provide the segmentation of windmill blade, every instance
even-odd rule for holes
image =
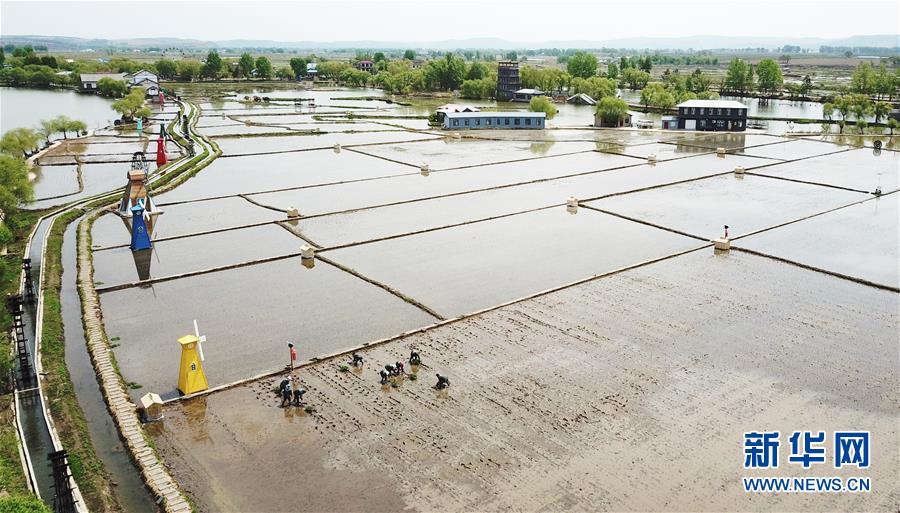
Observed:
[[[195,318],[194,323],[195,335],[198,340],[198,350],[201,362],[206,360],[202,348],[202,343],[205,342],[206,338],[205,336],[201,336],[199,330],[197,321]]]

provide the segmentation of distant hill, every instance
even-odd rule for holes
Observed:
[[[500,50],[550,48],[610,48],[660,50],[774,48],[789,45],[816,50],[821,46],[899,48],[900,44],[900,35],[881,34],[877,35],[858,35],[842,38],[764,37],[701,35],[682,37],[640,37],[605,40],[561,40],[537,42],[517,42],[494,38],[477,38],[426,42],[361,40],[328,42],[302,41],[289,42],[283,41],[241,39],[215,41],[175,38],[94,39],[57,36],[25,35],[5,35],[0,38],[0,43],[20,46],[25,44],[47,46],[50,51],[70,51],[113,48],[125,49],[176,48],[190,50],[221,48],[253,48],[316,49],[394,49],[407,48],[444,50],[467,49],[495,49]]]

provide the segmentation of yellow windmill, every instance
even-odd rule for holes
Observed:
[[[181,357],[179,373],[178,389],[185,395],[203,391],[208,389],[208,383],[202,365],[204,358],[202,347],[202,343],[206,341],[206,337],[200,335],[196,319],[194,321],[195,335],[185,335],[177,340],[181,346]]]

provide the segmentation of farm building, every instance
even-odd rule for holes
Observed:
[[[125,79],[128,84],[129,88],[135,86],[144,88],[149,96],[157,96],[160,90],[158,76],[151,72],[142,69],[142,70],[125,76]]]
[[[436,119],[442,123],[447,113],[455,112],[479,112],[479,109],[476,107],[468,105],[454,104],[446,104],[441,106],[436,109]]]
[[[543,129],[545,125],[546,114],[542,112],[449,112],[444,115],[443,129]]]
[[[695,100],[683,102],[677,105],[678,113],[678,129],[706,131],[745,131],[747,122],[747,106],[734,100]]]
[[[530,102],[531,99],[536,96],[545,96],[548,94],[538,89],[533,89],[528,88],[524,89],[519,89],[514,92],[510,101],[517,102]]]
[[[508,101],[512,100],[513,96],[521,87],[519,72],[518,62],[514,61],[500,61],[498,64],[498,71],[497,86],[495,95],[496,101]]]
[[[597,104],[597,101],[590,96],[584,93],[579,93],[568,97],[565,100],[565,102],[571,104],[586,105],[590,105],[592,106]]]
[[[80,76],[80,90],[84,92],[96,92],[100,80],[104,78],[109,78],[116,80],[125,81],[127,75],[123,73],[82,73]]]
[[[311,62],[306,64],[306,79],[311,80],[315,80],[318,73],[317,66],[317,62]]]
[[[599,113],[595,113],[594,118],[594,126],[597,127],[612,128],[627,127],[632,126],[632,113],[627,113],[624,118],[617,123],[613,123],[605,122],[602,118]]]
[[[374,69],[374,62],[370,60],[363,60],[358,62],[356,66],[358,70],[367,72],[372,73]]]

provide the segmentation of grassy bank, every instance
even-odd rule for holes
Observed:
[[[120,507],[111,487],[110,478],[94,449],[84,414],[78,402],[65,361],[65,341],[60,299],[62,272],[62,252],[63,236],[68,225],[85,213],[81,209],[75,209],[64,214],[55,219],[49,233],[43,265],[44,298],[41,355],[45,378],[45,390],[48,406],[63,445],[68,452],[71,470],[89,509],[93,511],[118,511]]]

